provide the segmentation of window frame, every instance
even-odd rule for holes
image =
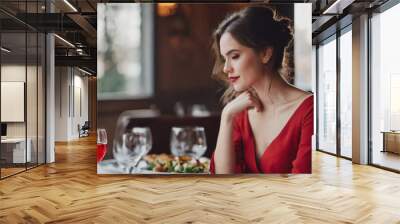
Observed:
[[[368,121],[368,160],[368,165],[385,170],[397,173],[400,173],[400,170],[399,170],[385,166],[379,164],[373,163],[373,147],[372,112],[372,52],[373,54],[372,47],[372,24],[373,14],[381,14],[390,9],[400,4],[399,0],[388,0],[383,4],[376,8],[372,10],[368,11],[368,30],[367,34],[368,42],[368,67],[367,71],[368,83],[368,109],[367,113]]]
[[[341,158],[348,160],[352,160],[352,158],[342,155],[341,150],[341,129],[340,106],[340,83],[341,79],[340,78],[341,74],[340,61],[340,37],[348,32],[352,32],[352,22],[350,22],[343,27],[337,30],[336,32],[321,40],[316,44],[316,92],[318,93],[320,88],[319,83],[319,65],[318,61],[320,56],[319,55],[319,49],[321,44],[326,44],[332,41],[336,41],[336,152],[332,153],[323,149],[320,149],[319,134],[320,133],[319,126],[319,119],[320,115],[318,112],[320,101],[317,96],[316,105],[317,110],[316,117],[316,151],[325,153]],[[346,22],[349,19],[345,17],[342,19]],[[338,23],[342,22],[339,19]]]

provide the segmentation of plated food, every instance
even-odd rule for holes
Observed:
[[[196,159],[189,156],[174,156],[166,154],[152,154],[144,157],[144,161],[146,161],[147,165],[146,169],[152,171],[159,172],[182,173],[209,173],[209,158],[204,158]]]

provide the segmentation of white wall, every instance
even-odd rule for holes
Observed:
[[[25,69],[26,69],[25,65],[2,65],[1,68],[1,80],[4,81],[20,81],[25,82],[25,76],[26,72]],[[7,136],[10,137],[25,137],[25,123],[23,122],[10,122],[12,123],[7,123]],[[5,110],[8,108],[1,108],[1,110]]]
[[[81,127],[88,118],[88,78],[83,76],[81,72],[75,68],[69,67],[56,67],[56,75],[55,108],[56,131],[55,136],[55,141],[67,141],[79,138],[78,127],[78,123]],[[80,111],[80,105],[81,107],[81,114]]]
[[[1,66],[1,80],[4,81],[11,81],[26,82],[25,78],[26,74],[26,68],[28,73],[29,74],[35,72],[36,74],[36,67],[31,66],[25,67],[25,65],[11,64],[6,64]],[[26,122],[7,122],[7,136],[10,137],[25,137],[25,130]],[[36,91],[32,92],[31,94],[28,90],[27,94],[28,98],[31,96],[36,98]],[[30,115],[32,115],[28,113],[28,121],[29,121],[33,120]],[[9,108],[1,108],[1,110],[6,110]],[[29,99],[26,100],[30,102],[33,100]],[[32,126],[33,125],[29,125],[28,128]]]
[[[69,102],[68,90],[70,81],[70,78],[68,74],[68,67],[56,67],[55,70],[55,141],[68,141],[68,132]]]
[[[39,163],[44,163],[45,144],[44,139],[44,127],[45,123],[44,118],[44,100],[43,79],[42,66],[27,66],[19,64],[3,64],[1,68],[1,81],[18,82],[24,82],[26,87],[26,101],[22,102],[23,106],[19,109],[21,113],[26,114],[26,120],[19,122],[7,122],[7,137],[12,138],[23,138],[27,136],[32,144],[29,147],[31,148],[33,161],[36,162],[37,154],[38,153]],[[13,108],[9,107],[1,107],[2,112],[12,113]],[[21,94],[24,94],[24,90],[19,90]],[[2,95],[2,98],[7,97],[7,95]],[[27,76],[27,82],[25,79]]]
[[[72,126],[77,127],[79,123],[81,127],[85,122],[89,120],[88,117],[88,108],[89,104],[88,99],[89,95],[88,94],[88,77],[78,70],[75,69],[75,81],[74,83],[75,87],[81,88],[80,89],[81,93],[80,97],[81,113],[78,111],[75,112],[75,122]],[[77,132],[73,135],[78,138],[78,129],[74,127],[74,131],[76,131]]]

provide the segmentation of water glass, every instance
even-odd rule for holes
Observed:
[[[190,156],[194,158],[199,159],[205,153],[207,148],[206,137],[204,127],[172,127],[170,141],[171,153],[176,156]]]
[[[145,155],[151,150],[152,146],[152,137],[151,133],[150,128],[146,127],[134,127],[122,132],[118,138],[114,142],[113,152],[114,156],[118,163],[123,169],[124,173],[132,173],[135,169],[138,163],[142,158]]]

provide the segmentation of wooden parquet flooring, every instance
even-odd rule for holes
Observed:
[[[218,177],[193,176],[189,177],[161,176],[96,175],[95,159],[95,137],[91,137],[67,144],[56,144],[56,163],[42,166],[0,181],[0,223],[139,223],[374,223],[400,223],[400,175],[368,166],[353,165],[351,162],[318,152],[313,153],[313,175],[226,176]]]
[[[2,177],[6,177],[11,175],[25,170],[25,168],[1,168],[1,173]]]

